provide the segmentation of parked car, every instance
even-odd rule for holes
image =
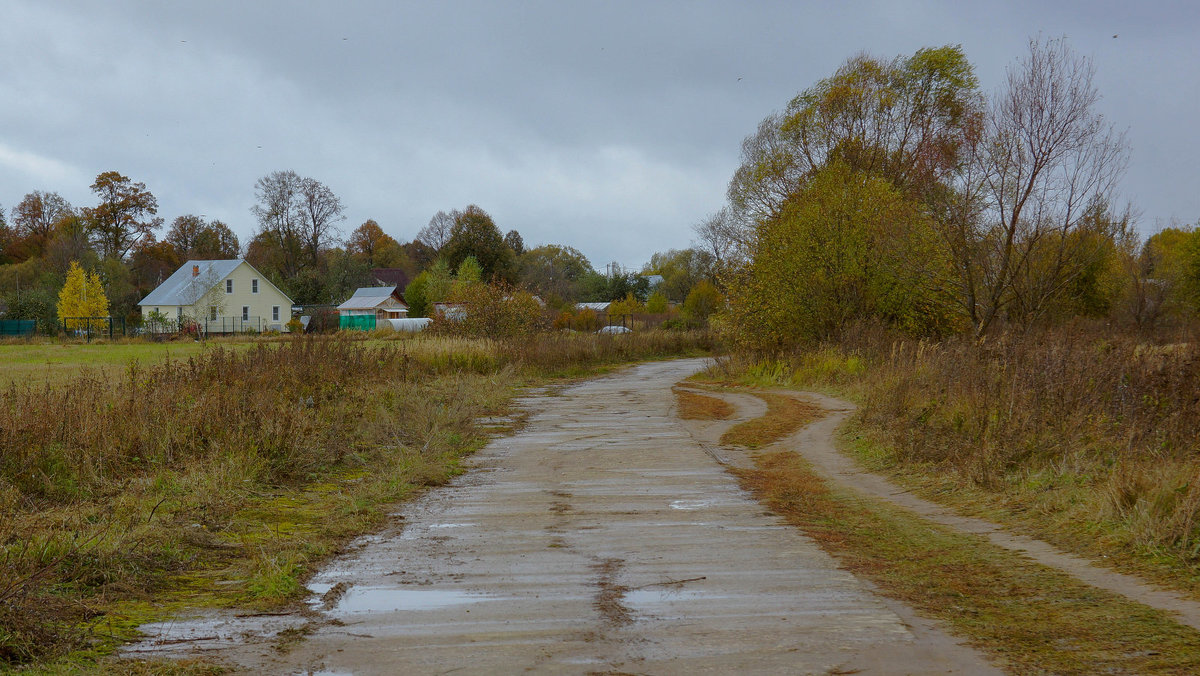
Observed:
[[[597,331],[597,334],[627,334],[632,333],[632,330],[626,327],[617,325],[610,325],[602,328]]]

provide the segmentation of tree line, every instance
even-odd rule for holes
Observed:
[[[1119,202],[1119,186],[1130,150],[1125,136],[1099,112],[1093,64],[1061,39],[1031,39],[1028,52],[1009,67],[1005,83],[990,98],[981,93],[972,66],[959,46],[928,48],[889,60],[858,54],[831,75],[795,96],[783,111],[769,115],[743,143],[741,164],[730,181],[727,207],[695,227],[705,251],[711,251],[729,300],[726,327],[739,344],[759,350],[785,349],[806,342],[835,338],[864,321],[880,322],[915,335],[986,334],[1001,326],[1026,326],[1078,317],[1108,317],[1146,325],[1200,311],[1200,232],[1192,228],[1169,229],[1142,242],[1134,226],[1134,209]]]
[[[100,173],[91,187],[98,203],[78,209],[56,192],[32,191],[6,213],[0,206],[0,300],[5,318],[55,322],[57,301],[73,263],[100,281],[111,316],[139,321],[137,302],[186,261],[194,259],[227,259],[242,256],[299,304],[337,304],[349,297],[357,287],[376,285],[373,269],[399,269],[409,282],[404,290],[415,317],[429,313],[433,302],[449,300],[454,282],[460,278],[527,290],[555,309],[569,312],[576,302],[621,300],[633,311],[666,311],[672,302],[682,304],[697,282],[713,283],[717,273],[707,253],[693,249],[655,254],[640,274],[624,271],[602,275],[579,249],[563,244],[542,244],[528,249],[516,229],[503,233],[489,214],[477,205],[436,213],[411,241],[400,243],[371,218],[343,236],[344,205],[335,192],[321,181],[289,171],[276,171],[257,180],[250,212],[257,224],[251,239],[243,244],[227,223],[195,214],[178,215],[168,226],[158,214],[157,200],[145,185],[115,171]],[[651,293],[646,275],[661,274],[665,281],[658,294]]]

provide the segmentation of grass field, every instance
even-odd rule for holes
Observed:
[[[1190,329],[1154,336],[1097,325],[1073,325],[995,336],[983,341],[953,338],[940,341],[911,339],[865,328],[843,342],[765,359],[746,356],[725,361],[712,376],[747,384],[825,391],[855,401],[860,407],[847,427],[863,441],[851,449],[867,467],[887,474],[925,498],[953,506],[964,513],[992,520],[1122,571],[1140,575],[1200,598],[1200,401],[1200,343]]]
[[[228,349],[237,349],[251,345],[252,340],[227,340],[201,342],[185,341],[156,343],[137,341],[103,343],[99,342],[87,343],[55,341],[33,342],[0,342],[0,387],[24,383],[36,385],[60,382],[78,376],[85,371],[96,377],[119,378],[130,364],[135,361],[144,366],[153,365],[168,360],[186,360],[216,346]]]
[[[647,333],[631,337],[535,335],[512,341],[424,336],[399,339],[364,335],[186,343],[0,344],[0,426],[0,667],[30,667],[46,673],[121,672],[127,667],[104,658],[136,633],[136,627],[187,607],[239,605],[262,609],[293,601],[304,594],[303,580],[349,538],[378,526],[395,503],[457,474],[461,457],[480,447],[494,430],[481,428],[475,421],[504,414],[520,386],[576,377],[632,361],[706,353],[712,343],[707,334]],[[177,665],[163,665],[163,673],[177,673]]]
[[[904,602],[923,615],[943,621],[952,631],[992,657],[1006,672],[1022,674],[1192,674],[1200,671],[1200,633],[1175,621],[1170,615],[1092,587],[1068,575],[1001,548],[983,538],[930,523],[908,510],[840,488],[817,475],[807,461],[793,450],[766,447],[823,415],[818,408],[778,393],[726,383],[729,389],[761,397],[769,404],[764,416],[732,426],[722,439],[722,444],[765,449],[752,455],[755,468],[731,470],[756,497],[800,529],[857,576],[870,580],[879,592]],[[841,443],[849,448],[866,443],[850,430],[841,434]]]

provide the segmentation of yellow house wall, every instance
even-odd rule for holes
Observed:
[[[183,306],[183,316],[202,321],[209,316],[210,301],[216,304],[218,318],[241,319],[243,306],[249,306],[249,318],[261,317],[263,330],[288,331],[286,324],[291,318],[291,301],[248,264],[243,262],[227,276],[219,280],[216,285],[217,293],[207,293],[194,306]],[[143,306],[141,310],[144,321],[156,309],[165,314],[168,320],[176,321],[179,311],[178,306]],[[279,321],[272,320],[272,306],[279,306]],[[225,293],[227,279],[233,280],[233,293]],[[258,293],[252,293],[253,279],[258,279]]]

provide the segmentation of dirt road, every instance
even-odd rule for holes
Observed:
[[[183,654],[198,650],[262,673],[386,674],[455,673],[646,673],[883,674],[998,673],[983,659],[838,568],[816,545],[768,513],[741,488],[674,417],[670,386],[701,367],[699,359],[643,365],[526,401],[531,416],[521,433],[495,441],[473,458],[474,468],[449,487],[433,491],[402,509],[393,528],[364,539],[315,578],[310,586],[320,596],[309,618],[254,618],[210,617],[158,626],[158,637],[138,649],[152,653]],[[284,654],[271,648],[275,632],[287,628],[309,636]]]

